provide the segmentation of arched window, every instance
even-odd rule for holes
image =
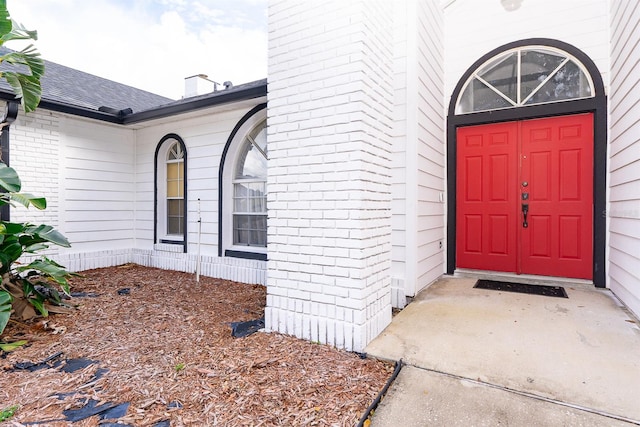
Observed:
[[[265,260],[267,245],[267,138],[266,105],[262,104],[249,111],[238,123],[229,137],[222,156],[219,177],[220,183],[219,255],[234,257]]]
[[[464,85],[456,105],[455,114],[478,112],[594,97],[595,91],[590,75],[581,63],[564,51],[548,46],[527,46],[512,49],[501,53],[488,60],[474,71]]]
[[[179,244],[184,246],[186,252],[186,196],[187,192],[186,169],[186,162],[187,156],[185,144],[179,136],[170,133],[162,139],[158,145],[155,158],[155,180],[156,184],[155,201],[155,243]]]
[[[266,248],[267,225],[266,192],[267,168],[266,121],[262,121],[247,134],[242,144],[236,164],[233,182],[233,245],[253,247]]]

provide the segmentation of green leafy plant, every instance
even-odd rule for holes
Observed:
[[[2,279],[0,286],[0,335],[3,332],[12,314],[25,320],[32,318],[38,315],[48,316],[50,310],[61,311],[55,307],[64,306],[63,298],[70,293],[68,278],[73,275],[62,266],[45,256],[41,256],[22,266],[18,260],[24,255],[35,254],[50,247],[51,244],[63,247],[70,247],[68,240],[51,226],[0,221],[0,275]],[[0,162],[0,202],[0,206],[8,204],[14,206],[18,204],[28,207],[33,206],[39,209],[46,209],[46,199],[26,193],[20,193],[21,183],[16,171]]]
[[[4,78],[11,87],[17,98],[21,98],[21,103],[25,112],[34,111],[40,102],[42,92],[40,80],[44,73],[44,62],[34,45],[30,44],[20,51],[12,51],[0,56],[0,63],[10,64],[12,66],[0,72],[0,78]],[[13,40],[37,40],[37,32],[25,29],[22,25],[12,20],[6,5],[6,0],[0,0],[0,45]]]
[[[14,405],[7,408],[0,410],[0,422],[8,420],[13,417],[19,408],[19,406],[18,405]]]
[[[68,240],[51,226],[26,223],[16,223],[0,220],[0,336],[13,314],[25,320],[38,315],[47,316],[51,310],[64,305],[62,298],[69,293],[69,284],[67,280],[71,274],[62,266],[44,256],[37,257],[24,266],[18,260],[25,255],[37,255],[41,251],[47,249],[51,244],[66,247],[70,246]],[[40,101],[42,92],[40,79],[44,74],[44,62],[33,45],[29,45],[20,51],[12,51],[0,56],[0,63],[6,65],[0,73],[0,78],[6,80],[21,103],[26,113],[36,109]],[[46,209],[46,199],[21,192],[21,181],[15,170],[0,162],[0,206],[9,204]],[[0,0],[0,46],[9,41],[24,40],[37,40],[37,32],[29,30],[11,19],[5,0]],[[2,343],[4,347],[16,348],[17,343]]]
[[[185,369],[186,365],[183,363],[178,363],[174,366],[174,370],[177,372],[179,372]]]

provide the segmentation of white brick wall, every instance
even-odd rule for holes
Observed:
[[[130,248],[87,252],[66,253],[57,256],[56,260],[71,271],[77,271],[121,265],[128,263],[133,263],[145,266],[169,270],[181,271],[195,274],[197,261],[197,254],[190,254]],[[200,275],[245,283],[266,285],[266,262],[233,258],[223,258],[212,256],[202,256],[200,260]]]
[[[18,206],[11,209],[11,220],[17,222],[43,223],[59,227],[59,218],[58,214],[60,202],[59,156],[60,148],[59,117],[49,112],[40,110],[27,114],[20,110],[17,121],[10,126],[10,164],[18,173],[22,182],[22,192],[30,193],[36,196],[46,196],[48,208],[44,211],[40,211],[32,207],[28,209]]]
[[[391,318],[390,293],[390,164],[392,85],[392,47],[389,43],[392,33],[393,3],[384,1],[311,2],[283,0],[269,2],[269,108],[268,112],[269,178],[268,296],[266,315],[266,328],[348,349],[360,350],[388,324]]]

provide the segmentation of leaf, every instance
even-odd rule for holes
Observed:
[[[14,416],[19,407],[18,405],[15,405],[8,407],[0,411],[0,422],[8,420]]]
[[[15,235],[23,232],[25,228],[26,224],[22,223],[0,222],[0,234],[11,235]]]
[[[40,210],[46,209],[46,199],[42,197],[36,197],[31,194],[27,193],[14,193],[9,194],[10,201],[15,201],[28,208],[31,205]]]
[[[19,192],[21,188],[21,182],[19,177],[17,173],[14,169],[9,167],[5,164],[0,162],[0,185],[6,192],[15,193]]]
[[[26,226],[24,233],[39,237],[45,241],[47,241],[63,247],[69,247],[71,246],[68,240],[62,234],[57,231],[51,226],[42,224],[38,226],[30,225]],[[33,240],[36,242],[38,240]]]
[[[3,332],[9,320],[11,314],[13,298],[9,292],[4,289],[0,288],[0,335]]]
[[[70,293],[69,284],[66,278],[72,275],[58,264],[44,257],[41,259],[37,259],[26,265],[16,268],[17,271],[22,272],[30,270],[35,270],[50,278],[60,286],[67,295]]]
[[[28,298],[28,302],[44,317],[48,317],[48,311],[46,307],[45,306],[45,299],[40,295],[38,294],[34,297]],[[24,320],[24,315],[23,318]]]
[[[35,253],[41,250],[47,249],[49,246],[43,243],[33,243],[28,246],[24,247],[23,251],[29,253]]]
[[[0,40],[4,43],[10,40],[38,40],[37,31],[32,31],[28,30],[21,24],[15,21],[10,20],[12,27],[9,32],[5,33]]]
[[[6,0],[0,0],[0,36],[3,37],[12,31],[12,22],[10,18],[9,13],[6,6]]]
[[[0,343],[0,350],[4,351],[5,352],[9,352],[14,350],[28,343],[28,341],[24,340],[19,340],[21,341],[17,341],[10,343]]]
[[[23,251],[22,245],[18,242],[12,242],[8,243],[5,241],[0,247],[0,251],[8,257],[9,263],[12,263],[18,259],[22,255]],[[3,263],[7,261],[5,259]]]
[[[11,87],[16,97],[20,99],[25,112],[29,112],[35,110],[41,99],[42,91],[40,80],[44,73],[44,62],[39,53],[33,45],[30,45],[18,52],[13,51],[1,56],[0,61],[11,65],[12,66],[0,73],[0,76],[4,78]],[[25,30],[20,26],[11,33],[2,37],[2,42],[11,39],[27,39],[29,34],[33,33]]]

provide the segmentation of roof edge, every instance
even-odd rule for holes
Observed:
[[[267,96],[267,84],[265,79],[263,83],[244,88],[238,85],[238,89],[227,92],[218,92],[213,96],[201,96],[194,99],[157,107],[139,112],[126,115],[117,114],[50,100],[42,99],[38,108],[69,114],[76,116],[122,125],[134,124],[215,106]],[[0,91],[0,99],[10,101],[19,101],[12,92]]]
[[[214,96],[198,97],[195,99],[173,104],[162,106],[128,115],[123,118],[123,124],[128,125],[161,118],[219,105],[227,104],[233,102],[242,101],[262,97],[267,95],[267,84],[265,79],[264,83],[246,88],[240,88],[237,90],[218,92]]]

